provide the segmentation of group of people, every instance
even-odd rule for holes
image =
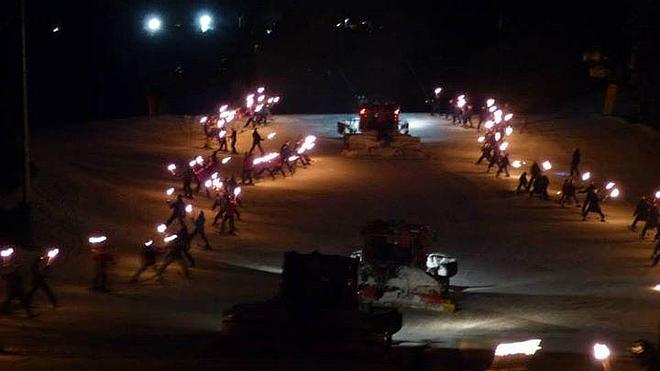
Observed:
[[[55,257],[49,257],[46,253],[32,258],[28,268],[26,272],[16,250],[11,248],[6,250],[7,252],[1,258],[1,264],[0,268],[5,285],[6,291],[1,310],[3,314],[11,314],[13,301],[18,301],[29,318],[35,317],[37,314],[33,312],[32,307],[36,293],[41,290],[54,308],[58,306],[58,302],[56,297],[47,281],[51,267],[56,260]],[[26,273],[30,277],[29,286],[26,291],[26,286],[24,283],[24,274]]]
[[[660,225],[658,221],[659,214],[658,201],[659,201],[657,197],[655,197],[651,200],[645,197],[642,197],[636,206],[633,212],[633,220],[630,226],[631,231],[635,232],[637,223],[644,222],[644,225],[640,233],[640,239],[644,240],[648,232],[655,229],[656,232],[654,238],[655,244],[655,248],[651,257],[652,262],[652,266],[656,266],[660,261]]]

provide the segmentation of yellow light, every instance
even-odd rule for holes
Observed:
[[[540,345],[541,341],[540,339],[527,340],[527,341],[512,343],[503,343],[498,345],[495,351],[495,356],[505,356],[521,354],[524,355],[531,355],[535,354],[538,350],[542,349]]]

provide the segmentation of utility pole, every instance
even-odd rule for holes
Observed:
[[[26,0],[21,0],[20,5],[20,23],[21,45],[22,93],[22,101],[23,141],[23,152],[24,158],[23,165],[24,169],[23,184],[23,206],[28,207],[31,201],[31,184],[30,147],[30,143],[28,119],[28,94],[27,71],[26,40]]]

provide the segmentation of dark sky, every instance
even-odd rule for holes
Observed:
[[[477,94],[496,93],[502,95],[529,92],[544,85],[543,99],[557,102],[588,85],[581,59],[583,50],[594,46],[619,56],[628,54],[633,43],[629,26],[636,3],[643,7],[647,1],[620,2],[617,6],[593,2],[467,1],[282,1],[177,1],[103,0],[80,2],[57,0],[28,0],[30,92],[32,118],[35,123],[62,124],[71,121],[145,114],[147,94],[158,94],[163,112],[196,113],[213,108],[220,100],[235,98],[255,84],[264,83],[287,98],[281,110],[293,112],[350,111],[356,95],[384,96],[399,100],[407,110],[423,109],[427,92],[441,82],[448,90],[468,90]],[[16,107],[19,70],[17,0],[3,2],[0,30],[6,57],[2,60],[3,101],[9,111]],[[217,28],[203,35],[195,29],[195,16],[204,9],[215,15]],[[151,36],[142,29],[146,15],[156,13],[163,17],[165,29],[160,34]],[[357,28],[335,27],[337,23],[348,17]],[[15,120],[15,116],[5,112],[5,120]],[[50,31],[59,25],[58,34]]]

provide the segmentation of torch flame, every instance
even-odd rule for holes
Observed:
[[[260,87],[257,89],[257,93],[262,94],[265,90],[265,88],[264,87]]]
[[[203,124],[207,122],[208,121],[208,117],[206,116],[202,116],[200,119],[200,123]]]
[[[479,143],[483,143],[485,141],[485,137],[484,136],[480,136],[479,138],[478,136],[477,142]]]
[[[257,102],[261,103],[262,102],[265,100],[265,95],[261,95],[257,98]]]
[[[278,103],[280,101],[280,97],[279,96],[275,96],[277,97],[273,97],[275,98],[273,99],[274,103]]]
[[[93,237],[89,237],[88,241],[92,244],[95,244],[103,242],[107,240],[107,237],[105,236],[91,236]]]
[[[591,174],[590,172],[586,172],[584,173],[583,173],[581,177],[582,181],[586,181],[590,179],[591,178]]]
[[[501,143],[499,147],[499,148],[501,151],[505,151],[508,147],[509,143],[505,141],[506,142]]]
[[[547,160],[542,163],[542,166],[545,171],[546,170],[550,170],[552,167],[552,165],[550,161]]]
[[[435,95],[437,95],[441,93],[442,89],[441,87],[436,87],[434,91]]]
[[[255,112],[260,112],[263,108],[263,104],[260,104],[255,107]]]
[[[54,259],[59,253],[59,249],[55,248],[50,250],[47,253],[47,257],[50,259]]]
[[[300,156],[292,155],[294,156],[290,156],[288,159],[289,162],[297,160],[299,157]]]
[[[275,132],[273,132],[267,135],[267,139],[271,140],[278,134]]]
[[[507,126],[505,129],[505,133],[507,136],[511,136],[513,132],[513,128],[511,126]]]
[[[616,198],[620,195],[620,192],[618,188],[614,188],[611,192],[609,197]]]
[[[501,138],[501,134],[500,132],[496,132],[494,137],[495,139],[495,141],[499,141]]]
[[[174,235],[168,236],[167,236],[162,240],[166,243],[168,243],[178,238],[178,237],[175,233]]]
[[[509,121],[513,118],[513,114],[511,113],[509,113],[505,115],[504,118],[505,121]]]
[[[214,172],[211,176],[211,180],[212,178],[213,180],[217,178],[218,178],[218,172]]]
[[[660,199],[660,190],[659,190],[655,192],[655,197],[656,199]]]
[[[198,156],[195,158],[195,162],[200,165],[202,165],[204,161],[202,156]]]
[[[541,341],[540,339],[527,340],[527,341],[512,343],[503,343],[498,345],[495,351],[495,356],[506,356],[520,354],[527,355],[531,355],[535,354],[538,350],[542,349],[540,345]]]
[[[234,196],[237,197],[240,195],[241,191],[241,187],[236,187],[233,192]]]
[[[174,173],[174,172],[176,169],[176,165],[172,163],[173,164],[169,164],[167,168],[170,172]]]
[[[4,250],[1,250],[0,252],[0,256],[4,258],[10,257],[14,253],[14,249],[12,248],[8,248]]]
[[[224,104],[226,105],[222,105],[219,109],[220,114],[221,113],[225,112],[228,108],[228,105]]]
[[[604,361],[605,360],[610,357],[611,352],[610,351],[608,346],[604,344],[598,343],[597,343],[593,345],[593,355],[596,360]]]
[[[520,168],[522,166],[522,162],[519,160],[515,160],[512,162],[512,166],[515,168]]]
[[[160,233],[164,233],[166,231],[167,227],[165,224],[161,224],[157,226],[157,232]]]
[[[495,99],[489,98],[486,103],[487,103],[487,107],[489,108],[493,106],[495,102]]]
[[[489,120],[485,122],[485,127],[486,129],[490,129],[494,126],[494,122],[491,120]]]
[[[204,184],[206,188],[208,188],[212,187],[212,180],[208,179],[210,180],[206,180]]]
[[[170,196],[174,193],[175,189],[172,187],[171,187],[167,189],[166,192],[167,195]]]
[[[222,159],[221,163],[224,165],[231,161],[232,158],[230,157],[226,157]]]
[[[194,167],[196,165],[196,161],[194,160],[193,160],[189,162],[189,166],[192,167]]]
[[[610,182],[607,183],[605,188],[608,190],[612,189],[615,185],[615,183],[610,181]]]
[[[489,112],[492,113],[496,111],[497,109],[497,107],[496,106],[492,106],[489,108]]]
[[[186,206],[185,209],[186,213],[192,213],[193,209],[192,204],[191,206],[190,204]]]
[[[148,247],[152,245],[153,244],[153,240],[148,240],[150,241],[147,241],[143,244]]]

